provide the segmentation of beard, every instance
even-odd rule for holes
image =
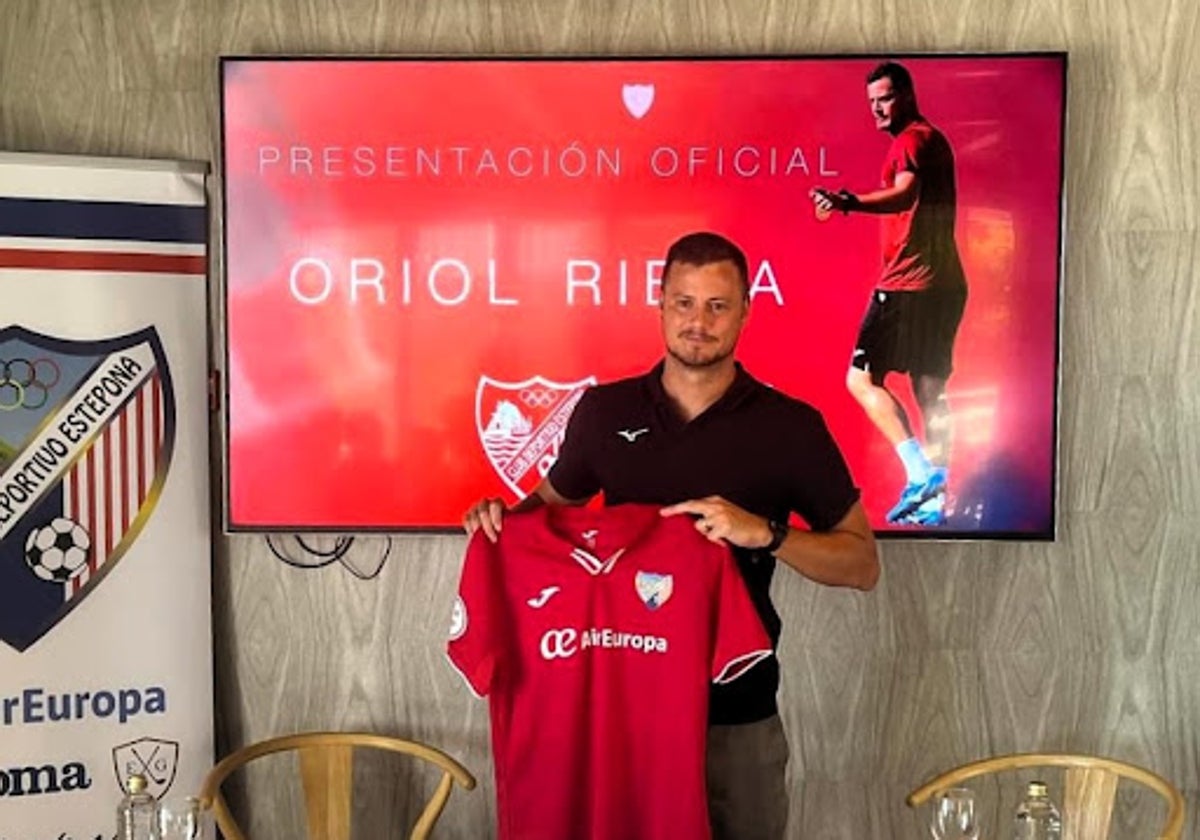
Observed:
[[[696,370],[702,370],[716,367],[731,357],[734,351],[734,347],[700,347],[692,346],[686,349],[680,349],[668,344],[667,351],[670,356],[686,368]]]

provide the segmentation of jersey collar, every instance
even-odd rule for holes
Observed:
[[[548,542],[551,551],[575,561],[589,573],[596,576],[609,573],[626,552],[655,528],[661,519],[657,505],[628,504],[601,508],[546,505],[532,512],[541,517],[543,526],[541,530]]]

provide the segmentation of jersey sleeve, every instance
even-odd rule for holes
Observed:
[[[913,131],[905,131],[897,138],[893,150],[893,170],[896,174],[906,171],[915,174],[920,174],[924,157],[924,148],[926,144],[926,139],[924,135]]]
[[[452,611],[447,651],[450,661],[476,695],[481,697],[490,693],[504,673],[507,656],[509,623],[506,619],[501,574],[503,565],[498,544],[492,544],[481,531],[476,531],[469,543],[465,556],[458,590]]]
[[[583,501],[591,498],[600,490],[599,481],[593,468],[589,453],[591,441],[595,438],[590,432],[594,410],[593,390],[589,389],[583,395],[573,410],[564,433],[564,438],[557,457],[548,474],[549,482],[557,492],[567,499],[574,501]]]
[[[711,664],[711,678],[714,683],[722,684],[733,681],[759,662],[772,654],[771,642],[755,609],[732,554],[728,547],[721,546],[716,596],[713,649]]]

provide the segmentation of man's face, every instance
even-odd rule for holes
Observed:
[[[891,79],[886,76],[868,84],[867,89],[868,100],[878,130],[890,132],[901,127],[912,116],[911,95],[896,90]]]
[[[685,366],[695,368],[711,367],[727,359],[732,355],[748,315],[748,305],[737,268],[730,260],[700,266],[673,262],[664,278],[661,310],[663,335],[668,353]]]

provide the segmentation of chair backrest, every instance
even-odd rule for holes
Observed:
[[[202,807],[211,809],[218,827],[227,840],[247,840],[228,809],[220,787],[230,774],[252,761],[270,754],[293,751],[297,753],[303,788],[309,840],[350,840],[354,750],[364,748],[381,750],[414,756],[436,765],[442,770],[440,781],[409,835],[411,840],[425,840],[443,810],[455,782],[467,790],[474,789],[475,780],[471,773],[453,758],[433,747],[399,738],[369,733],[343,732],[316,732],[283,736],[248,745],[228,755],[214,766],[205,778],[200,795]]]
[[[1062,807],[1064,840],[1107,840],[1118,783],[1123,778],[1137,782],[1161,795],[1167,804],[1167,816],[1158,831],[1158,840],[1179,840],[1184,824],[1184,800],[1179,790],[1164,778],[1146,769],[1118,760],[1085,755],[1033,753],[1021,753],[979,760],[946,771],[911,793],[906,800],[909,806],[916,807],[946,790],[978,777],[1006,771],[1037,767],[1065,768],[1065,781]]]

